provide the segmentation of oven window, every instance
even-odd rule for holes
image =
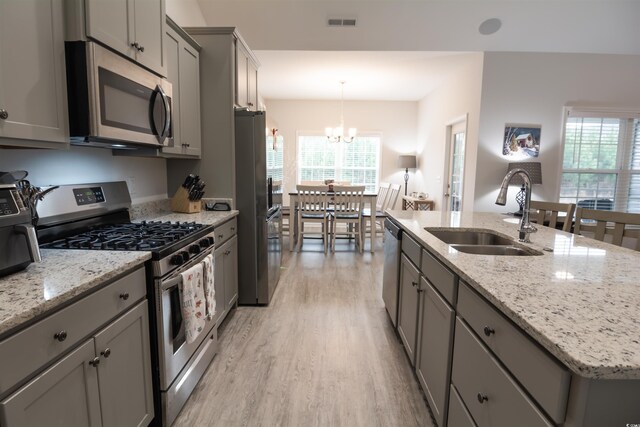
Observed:
[[[170,289],[170,300],[171,314],[170,325],[171,331],[170,331],[173,353],[174,355],[186,341],[186,337],[184,329],[184,323],[182,315],[182,311],[181,302],[182,298],[180,290],[180,286],[177,285]]]
[[[153,135],[149,113],[153,90],[103,68],[98,68],[99,80],[101,112],[101,123],[106,126],[114,127]],[[163,110],[161,105],[154,105],[154,115],[161,114],[158,110]],[[156,98],[156,104],[161,100]]]

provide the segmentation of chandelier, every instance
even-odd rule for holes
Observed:
[[[325,128],[326,135],[329,142],[340,142],[351,143],[356,136],[357,132],[356,128],[348,128],[348,133],[345,137],[344,130],[344,86],[345,82],[341,80],[341,104],[340,125],[337,127],[329,127]]]

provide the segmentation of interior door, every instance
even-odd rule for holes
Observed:
[[[466,136],[466,121],[461,121],[449,126],[449,134],[447,164],[447,179],[444,197],[444,205],[448,211],[457,212],[462,210],[462,203],[464,176],[465,148]]]

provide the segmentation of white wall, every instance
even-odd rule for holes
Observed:
[[[207,26],[207,24],[201,10],[199,3],[195,0],[166,0],[166,13],[171,18],[180,26],[184,27],[199,26]]]
[[[345,127],[357,127],[359,132],[380,132],[382,136],[380,180],[393,183],[404,184],[404,172],[396,167],[397,155],[403,153],[415,153],[417,138],[417,102],[363,101],[345,101],[344,106]],[[278,124],[279,133],[284,137],[284,156],[285,170],[284,185],[285,193],[295,189],[297,174],[297,144],[296,133],[300,131],[312,131],[324,133],[325,126],[338,126],[340,110],[340,101],[316,101],[272,100],[266,99],[267,117],[271,117]],[[422,180],[412,172],[409,182],[409,191],[418,191],[422,188],[415,188],[414,184]],[[399,200],[395,208],[400,206]],[[285,204],[289,203],[286,197]]]
[[[419,166],[423,180],[422,187],[436,203],[435,210],[443,210],[443,191],[446,180],[445,174],[447,131],[447,125],[461,117],[467,116],[467,125],[465,161],[465,172],[463,184],[463,210],[473,210],[473,206],[476,169],[476,160],[480,106],[483,54],[479,53],[469,54],[465,64],[457,69],[442,85],[419,102],[418,123],[418,140]]]
[[[53,185],[87,183],[124,180],[128,182],[130,192],[134,203],[159,199],[167,197],[166,180],[166,160],[145,158],[112,156],[110,150],[98,148],[73,147],[69,150],[32,150],[0,149],[0,171],[25,170],[29,172],[28,180],[34,185],[40,186]]]
[[[508,160],[502,157],[502,141],[505,123],[541,124],[540,153],[538,159],[542,164],[543,184],[532,187],[534,199],[555,201],[559,191],[562,149],[561,144],[563,119],[562,114],[564,105],[602,106],[640,108],[640,55],[559,54],[507,53],[486,53],[484,60],[482,93],[475,193],[475,211],[504,211],[516,209],[514,200],[516,188],[512,187],[507,198],[509,203],[506,208],[494,204],[501,181],[506,172]]]

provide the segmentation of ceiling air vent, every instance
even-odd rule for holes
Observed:
[[[356,25],[356,18],[329,18],[327,21],[328,26],[331,27],[355,27]]]

